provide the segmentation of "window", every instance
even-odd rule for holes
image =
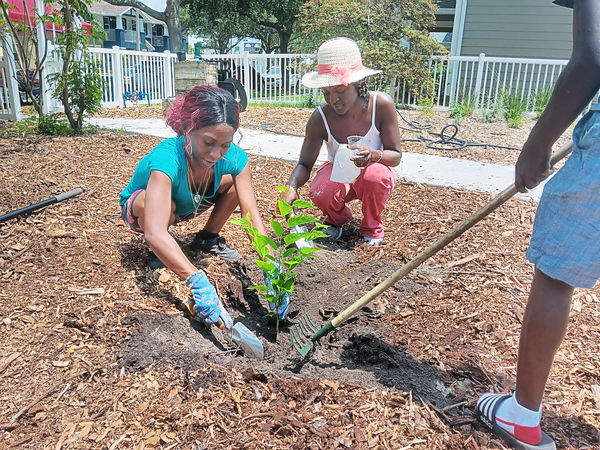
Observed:
[[[153,36],[163,36],[164,34],[164,29],[163,25],[157,25],[153,27],[153,33],[152,31]]]
[[[147,23],[144,23],[144,32],[147,36],[148,33],[147,28]]]
[[[116,17],[112,16],[106,16],[103,18],[103,22],[104,28],[106,30],[112,29],[116,29]]]
[[[137,25],[136,21],[132,20],[131,23],[131,30],[136,31],[137,31]]]
[[[127,19],[123,18],[122,19],[122,28],[125,30],[127,30]]]

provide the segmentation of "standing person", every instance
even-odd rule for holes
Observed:
[[[229,247],[219,232],[239,204],[243,218],[250,212],[253,226],[266,236],[266,231],[259,214],[251,180],[251,172],[246,153],[231,141],[239,125],[239,105],[227,91],[213,86],[198,86],[181,96],[165,111],[166,122],[176,133],[178,137],[166,139],[140,161],[128,185],[121,194],[122,218],[133,231],[144,234],[145,240],[156,257],[154,265],[162,263],[187,283],[192,290],[193,298],[188,304],[189,310],[209,324],[218,322],[220,317],[227,327],[231,328],[231,319],[223,307],[214,289],[203,272],[192,264],[168,231],[169,225],[195,217],[213,206],[212,211],[203,229],[195,237],[192,247],[215,254],[226,260],[240,259],[241,255]]]
[[[383,241],[384,231],[381,215],[386,202],[394,187],[397,177],[394,167],[400,163],[401,155],[399,130],[394,102],[389,95],[379,92],[370,92],[364,79],[369,76],[381,72],[363,66],[359,48],[355,41],[347,38],[334,38],[323,43],[318,50],[318,71],[306,74],[301,82],[309,88],[321,88],[326,104],[315,111],[308,122],[299,160],[291,174],[287,184],[289,188],[283,197],[289,204],[298,198],[298,190],[309,180],[310,174],[324,141],[328,151],[328,161],[319,168],[311,186],[309,196],[313,203],[322,211],[327,228],[323,231],[334,239],[341,237],[343,225],[352,218],[352,213],[346,204],[355,199],[361,200],[363,217],[360,228],[363,239],[368,245],[377,245]],[[357,151],[352,160],[356,167],[363,169],[353,183],[339,183],[331,180],[332,168],[340,143],[345,144],[348,137],[355,135],[363,137],[358,143],[348,147]]]
[[[600,120],[600,104],[596,104],[578,123],[573,133],[573,152],[564,166],[545,186],[537,212],[527,257],[536,267],[522,326],[518,358],[516,391],[513,395],[485,394],[478,400],[476,412],[479,419],[495,434],[506,439],[517,449],[554,449],[555,445],[551,438],[541,431],[542,398],[553,360],[566,332],[574,287],[592,288],[600,276]],[[549,164],[552,145],[585,108],[600,88],[600,2],[588,0],[556,0],[556,4],[573,8],[573,46],[571,59],[558,79],[547,107],[532,130],[516,164],[516,187],[521,193],[534,187],[551,174],[552,170]]]

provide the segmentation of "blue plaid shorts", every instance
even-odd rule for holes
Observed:
[[[550,277],[564,282],[571,286],[591,289],[600,277],[600,107],[595,107],[580,120],[573,133],[573,152],[565,164],[545,185],[535,218],[531,240],[526,256],[537,268]]]

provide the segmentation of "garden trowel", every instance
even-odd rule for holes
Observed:
[[[314,243],[311,241],[307,241],[303,238],[293,243],[298,249],[305,248],[314,248]],[[297,225],[290,228],[290,232],[295,234],[302,233],[308,233],[308,230],[306,226],[301,225]],[[294,216],[296,214],[292,213],[291,212],[290,216]]]
[[[243,324],[239,322],[234,324],[231,329],[226,329],[225,324],[221,318],[214,324],[220,329],[222,329],[229,340],[233,342],[237,347],[241,348],[246,356],[258,359],[264,359],[264,349],[262,344],[254,334]]]

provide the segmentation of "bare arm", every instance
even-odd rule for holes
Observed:
[[[576,0],[574,4],[573,17],[573,47],[571,59],[556,82],[552,95],[545,110],[531,132],[523,148],[516,165],[515,185],[521,193],[537,185],[551,174],[550,159],[553,144],[584,109],[591,100],[600,87],[600,2],[592,0]]]
[[[317,159],[324,140],[324,135],[326,132],[324,124],[319,112],[315,110],[308,122],[306,127],[305,136],[302,146],[299,160],[296,166],[293,170],[287,184],[290,188],[287,193],[282,196],[289,204],[298,198],[297,190],[305,184],[309,180],[311,171]]]
[[[164,264],[181,278],[185,279],[198,271],[184,254],[174,238],[169,234],[168,229],[171,219],[172,209],[171,190],[172,184],[171,180],[165,173],[155,170],[151,173],[146,191],[143,226],[145,239],[151,249]]]
[[[256,199],[251,179],[251,173],[250,164],[246,164],[246,167],[237,175],[233,177],[234,182],[240,206],[242,217],[246,218],[249,212],[251,216],[252,225],[257,228],[260,234],[267,235],[266,230],[257,207]]]
[[[376,115],[382,120],[378,127],[382,141],[384,150],[374,150],[360,145],[349,147],[359,149],[357,156],[353,158],[357,166],[365,165],[370,161],[376,161],[386,165],[394,167],[399,164],[402,156],[400,134],[398,124],[398,117],[393,100],[389,95],[381,92],[377,94]]]

